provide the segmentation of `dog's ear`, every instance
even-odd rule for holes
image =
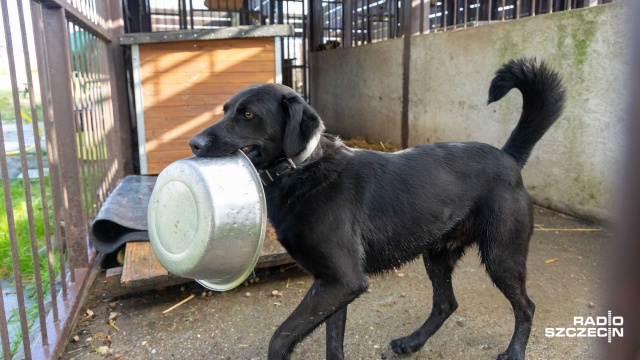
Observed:
[[[298,95],[293,97],[283,97],[282,102],[282,107],[285,119],[285,128],[283,148],[287,158],[293,158],[302,151],[315,135],[323,131],[324,127],[322,121],[313,108],[309,105]]]

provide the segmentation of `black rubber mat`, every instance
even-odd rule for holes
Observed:
[[[92,224],[90,239],[96,250],[107,254],[115,251],[126,242],[133,241],[149,241],[147,217],[147,210],[150,198],[157,176],[149,176],[131,175],[124,178],[107,198]]]

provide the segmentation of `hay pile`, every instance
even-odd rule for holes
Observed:
[[[382,143],[384,142],[377,142],[368,141],[359,137],[343,140],[344,144],[349,147],[362,149],[379,151],[388,152],[395,152],[401,150],[401,149],[392,144],[388,142]]]

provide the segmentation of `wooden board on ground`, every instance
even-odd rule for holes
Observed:
[[[130,242],[126,244],[125,259],[120,280],[121,285],[132,290],[138,290],[147,289],[155,287],[166,286],[187,282],[192,280],[171,275],[159,262],[155,256],[149,242]],[[255,268],[264,268],[292,263],[294,262],[287,252],[279,243],[272,227],[269,224],[260,258]]]

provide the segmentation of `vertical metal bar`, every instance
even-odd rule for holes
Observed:
[[[81,102],[82,113],[81,120],[83,144],[82,149],[83,155],[78,158],[81,167],[85,170],[82,184],[85,188],[87,199],[85,203],[85,218],[84,220],[85,228],[88,229],[88,223],[93,215],[93,208],[95,193],[95,182],[97,176],[95,166],[90,159],[94,156],[93,151],[93,143],[91,137],[91,125],[94,114],[94,110],[92,102],[90,98],[90,90],[87,92],[87,87],[91,87],[90,81],[87,74],[87,58],[90,56],[89,41],[87,41],[87,32],[76,24],[75,25],[76,32],[80,35],[75,37],[76,47],[76,64],[77,68],[75,70],[78,74],[78,78],[79,82],[77,98]],[[79,51],[82,45],[84,51]]]
[[[479,22],[479,14],[480,0],[476,0],[475,21],[475,26],[477,26]]]
[[[99,198],[101,207],[111,190],[111,184],[114,174],[109,174],[109,163],[110,161],[114,167],[119,163],[119,159],[113,158],[109,161],[110,149],[109,150],[108,131],[115,131],[113,91],[112,93],[110,85],[108,69],[110,63],[106,44],[98,38],[94,38],[97,49],[96,48],[97,61],[95,65],[95,73],[94,77],[100,86],[96,88],[98,99],[98,107],[100,111],[96,126],[97,134],[96,132],[100,169],[101,175],[99,180],[101,192]],[[114,141],[119,140],[114,137]]]
[[[191,0],[189,0],[189,7],[190,25],[190,29],[194,29],[194,16],[193,1]],[[113,17],[110,17],[110,21],[113,23]],[[113,26],[113,24],[111,25]]]
[[[457,27],[457,18],[458,8],[457,1],[459,0],[453,0],[453,5],[454,9],[453,16],[453,26],[455,30]]]
[[[502,10],[501,17],[501,21],[504,21],[505,19],[506,7],[505,0],[501,0],[502,2],[501,1]]]
[[[352,41],[353,41],[352,34],[353,29],[352,26],[353,19],[352,15],[352,8],[353,0],[344,0],[343,5],[343,17],[342,15],[343,23],[343,42],[342,47],[349,47],[353,46]],[[306,1],[303,1],[303,4],[306,4]]]
[[[519,19],[520,17],[520,13],[521,9],[520,7],[521,3],[519,2],[522,0],[516,0],[516,19]]]
[[[490,24],[492,20],[493,4],[492,0],[489,0],[488,3],[488,23]]]
[[[68,21],[67,26],[72,27],[67,30],[70,37],[70,43],[75,51],[71,52],[73,68],[73,89],[72,94],[74,109],[74,115],[76,119],[74,130],[75,135],[73,141],[79,152],[79,155],[76,160],[78,163],[81,189],[83,194],[82,207],[84,214],[82,221],[84,229],[87,230],[87,222],[89,218],[89,205],[91,202],[91,197],[87,179],[92,178],[84,160],[90,155],[87,152],[87,130],[86,119],[89,115],[86,110],[84,94],[83,88],[87,82],[84,79],[82,57],[86,56],[86,49],[79,50],[85,45],[79,40],[80,28],[74,23]]]
[[[65,241],[63,233],[60,226],[62,220],[60,216],[65,217],[66,211],[62,204],[62,192],[60,182],[58,152],[56,144],[56,134],[53,130],[53,119],[51,93],[51,86],[49,78],[49,70],[47,66],[47,56],[43,37],[44,33],[44,28],[41,5],[31,0],[31,11],[36,54],[38,69],[42,69],[38,72],[41,91],[41,99],[46,138],[51,190],[53,205],[54,233],[57,240],[58,260],[60,268],[60,280],[63,300],[67,300],[66,266],[64,258],[64,245]],[[58,312],[57,307],[54,307],[54,322],[58,321]]]
[[[549,14],[553,12],[553,5],[552,0],[547,0],[548,12]]]
[[[23,345],[26,359],[31,357],[29,337],[29,331],[26,319],[24,292],[22,281],[21,270],[19,261],[18,246],[13,211],[13,207],[10,190],[8,169],[7,164],[7,158],[4,151],[0,151],[0,173],[2,177],[3,192],[8,226],[12,259],[14,279],[18,304],[21,332],[23,335]],[[4,339],[3,334],[3,350],[5,359],[11,359],[11,351],[6,349],[10,343]],[[4,150],[4,134],[2,130],[2,118],[0,113],[0,147]],[[4,304],[1,311],[4,318]],[[6,7],[6,2],[2,2],[2,7]],[[4,26],[8,26],[7,21]],[[6,325],[6,318],[4,321]]]
[[[424,4],[425,0],[420,0],[419,9],[419,30],[420,34],[423,34],[424,32]]]
[[[275,82],[279,84],[282,84],[283,77],[282,60],[283,60],[282,55],[281,37],[275,37],[274,41],[275,49]]]
[[[29,98],[35,146],[35,151],[40,189],[40,194],[42,202],[43,224],[50,286],[49,290],[51,295],[52,307],[54,314],[54,318],[57,318],[57,303],[55,287],[55,278],[51,239],[49,211],[44,176],[42,154],[40,140],[40,131],[37,110],[36,112],[35,92],[33,87],[33,83],[31,67],[31,60],[28,43],[22,1],[18,1],[18,13],[20,26],[28,89],[30,95]],[[42,333],[42,338],[43,344],[47,344],[46,329]],[[34,262],[39,261],[39,259],[34,259]]]
[[[91,40],[90,44],[92,57],[88,69],[89,78],[92,82],[91,91],[94,110],[94,117],[92,123],[92,137],[94,145],[95,164],[97,168],[98,175],[96,180],[97,202],[92,219],[97,213],[103,202],[107,192],[106,183],[107,183],[106,172],[106,166],[103,160],[107,158],[103,144],[103,128],[108,120],[109,116],[105,103],[111,101],[104,95],[107,90],[104,81],[102,72],[103,62],[108,59],[104,58],[101,40],[91,35]]]
[[[16,292],[18,303],[18,309],[20,320],[21,332],[23,335],[23,342],[25,357],[30,358],[31,354],[29,335],[25,306],[24,291],[22,283],[21,269],[19,261],[18,246],[15,225],[15,220],[13,214],[13,206],[11,197],[6,155],[4,151],[0,151],[0,169],[2,176],[3,190],[11,248],[14,279],[16,286]],[[15,109],[15,103],[19,103],[19,99],[16,99],[18,89],[15,83],[15,65],[13,57],[12,39],[10,29],[8,9],[7,2],[3,1],[0,4],[2,14],[7,54],[10,72],[12,75],[12,93],[14,100],[14,111]],[[21,116],[18,108],[16,117],[16,125],[21,126]],[[0,144],[4,150],[4,136],[3,131],[0,131]],[[21,156],[24,152],[24,146],[23,141],[19,141]],[[0,118],[0,130],[2,127],[2,122]]]
[[[140,58],[139,45],[132,45],[131,50],[134,92],[137,127],[138,145],[140,169],[141,174],[148,174],[147,158],[146,153],[146,144],[143,103],[142,82],[140,63]]]
[[[65,232],[67,236],[67,246],[71,280],[75,281],[75,269],[85,268],[89,265],[88,252],[86,244],[86,232],[82,224],[82,199],[79,175],[78,154],[75,146],[68,146],[68,139],[75,139],[72,90],[70,81],[72,73],[71,69],[69,35],[67,28],[64,9],[59,9],[43,7],[44,28],[47,62],[51,84],[56,84],[56,90],[51,92],[51,100],[55,126],[51,130],[56,132],[56,138],[60,164],[60,173],[65,175],[62,179],[62,191],[64,202],[64,206],[68,211],[68,215],[65,220]]]
[[[409,110],[410,70],[411,48],[411,0],[402,0],[403,14],[404,21],[402,30],[404,35],[403,44],[402,64],[403,68],[402,83],[402,99],[401,122],[401,145],[404,149],[408,147],[409,129]]]
[[[531,7],[531,12],[530,16],[535,16],[535,10],[536,0],[532,0]]]
[[[464,0],[464,28],[467,28],[468,16],[468,0]]]
[[[429,5],[425,5],[427,8],[425,21],[427,29],[426,28],[426,33],[430,33],[431,31],[431,19],[430,14],[431,16],[431,11],[430,0],[422,0],[428,4]]]
[[[96,202],[91,204],[92,208],[91,216],[88,220],[87,227],[89,231],[91,220],[94,218],[102,203],[106,189],[103,188],[104,184],[103,180],[104,170],[102,147],[100,144],[100,127],[104,122],[105,118],[104,109],[100,109],[99,104],[102,94],[103,85],[99,87],[95,85],[102,82],[99,75],[101,60],[101,54],[97,54],[99,50],[98,39],[94,36],[85,33],[85,37],[88,38],[88,52],[89,56],[86,57],[86,75],[89,82],[89,99],[91,106],[91,116],[88,120],[90,125],[89,134],[91,145],[91,157],[89,160],[92,164],[94,168],[94,185],[91,190],[95,197]],[[98,69],[95,68],[98,64]]]
[[[5,312],[4,293],[1,281],[0,284],[0,340],[2,347],[3,360],[11,360],[12,357],[9,337],[7,320]],[[0,164],[2,174],[3,186],[6,180],[8,183],[8,171],[6,163],[6,153],[4,152],[4,136],[2,128],[2,114],[0,111],[0,149],[3,150],[0,156]],[[6,201],[7,193],[10,198],[10,193],[8,193],[5,185],[3,188],[3,194]],[[10,211],[8,207],[6,211]],[[13,224],[13,221],[9,223]]]
[[[94,162],[97,169],[96,188],[94,191],[100,191],[96,194],[97,202],[94,206],[94,212],[92,217],[89,222],[94,218],[102,204],[107,193],[106,165],[104,159],[108,158],[103,145],[103,129],[110,117],[109,106],[105,106],[105,102],[110,104],[110,98],[104,96],[108,89],[104,82],[102,70],[104,66],[104,61],[108,61],[108,57],[106,57],[102,50],[103,41],[92,35],[90,38],[90,52],[92,56],[87,68],[89,78],[92,83],[91,89],[92,99],[94,109],[94,116],[92,122],[92,130],[91,135],[94,146],[93,150],[95,158]]]
[[[105,133],[105,140],[108,145],[108,155],[114,169],[109,187],[109,193],[115,187],[116,181],[133,172],[131,131],[131,120],[128,105],[128,92],[127,85],[122,79],[126,72],[123,49],[117,42],[113,41],[105,46],[106,58],[113,59],[107,65],[108,84],[107,88],[109,93],[111,112],[111,128]],[[124,23],[120,20],[123,18],[122,8],[118,2],[110,2],[109,11],[110,28],[113,39],[125,33]]]
[[[637,66],[630,66],[629,77],[626,99],[627,106],[624,115],[616,115],[618,119],[626,118],[624,140],[626,144],[623,155],[624,161],[623,165],[624,172],[619,193],[625,195],[619,198],[616,214],[621,221],[617,224],[616,229],[617,236],[614,247],[609,252],[613,265],[608,275],[607,298],[607,308],[624,320],[624,328],[632,334],[637,334],[640,327],[640,316],[637,311],[637,300],[640,296],[640,283],[638,279],[640,264],[637,260],[637,255],[640,251],[640,244],[638,237],[640,225],[636,217],[640,211],[640,170],[637,166],[637,160],[640,155],[640,105],[637,100],[640,96],[640,72]],[[606,359],[624,359],[638,357],[638,336],[624,336],[615,339],[616,345],[602,346]],[[640,62],[640,24],[635,20],[627,27],[630,35],[626,45],[631,49],[629,59],[631,64]],[[627,7],[630,19],[636,19],[640,18],[640,3],[636,1],[630,1]]]
[[[447,23],[447,9],[448,7],[447,0],[443,0],[443,8],[442,15],[443,23],[443,31],[446,31]]]

